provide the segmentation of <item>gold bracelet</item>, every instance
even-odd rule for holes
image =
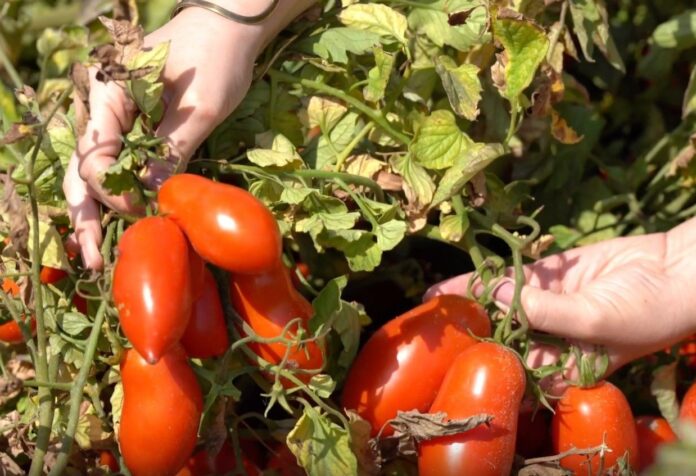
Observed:
[[[250,25],[260,23],[270,16],[277,6],[280,0],[272,0],[270,5],[263,11],[257,15],[247,16],[235,13],[207,0],[181,0],[176,6],[173,11],[171,17],[172,18],[185,8],[193,6],[203,8],[222,16],[225,18],[244,24]]]

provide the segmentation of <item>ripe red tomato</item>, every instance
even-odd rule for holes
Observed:
[[[265,468],[267,472],[273,469],[278,476],[303,476],[307,473],[297,464],[297,459],[287,446],[287,445],[280,443],[273,448],[271,455]]]
[[[679,419],[684,421],[688,421],[696,425],[696,384],[693,384],[688,390],[684,396],[681,404],[680,411]]]
[[[373,436],[377,434],[387,421],[395,417],[398,410],[405,411],[415,409],[426,412],[436,396],[445,374],[456,356],[476,342],[469,332],[482,337],[490,336],[490,321],[483,308],[475,302],[456,295],[442,295],[430,300],[391,320],[371,336],[353,363],[343,389],[342,401],[345,408],[354,410],[371,424]],[[393,429],[388,425],[381,434],[387,436],[393,433]]]
[[[526,382],[525,372],[518,357],[506,347],[495,343],[481,342],[468,348],[457,356],[446,375],[430,409],[430,413],[445,412],[450,419],[464,418],[480,414],[490,415],[494,419],[487,425],[481,425],[472,430],[457,435],[432,439],[421,443],[418,456],[419,475],[424,476],[450,476],[458,475],[497,476],[510,474],[514,458],[518,416]]]
[[[269,271],[276,267],[281,255],[281,237],[275,219],[268,209],[255,197],[241,188],[216,182],[203,177],[189,174],[179,174],[167,179],[160,190],[158,198],[160,213],[171,216],[185,231],[194,248],[204,260],[229,271],[237,273],[261,273]]]
[[[208,358],[222,355],[229,347],[229,338],[216,283],[211,271],[204,268],[204,286],[201,294],[196,300],[193,305],[192,313],[185,331],[181,339],[181,343],[190,358]]]
[[[236,457],[232,445],[226,440],[220,450],[215,457],[211,457],[207,451],[203,450],[196,453],[189,460],[186,467],[192,476],[212,476],[230,474],[235,471],[237,466]],[[254,476],[261,475],[261,471],[256,465],[251,458],[244,453],[244,448],[242,448],[242,465],[244,468],[246,476]]]
[[[100,452],[99,461],[99,466],[108,468],[112,472],[120,472],[120,467],[118,462],[112,452],[104,450]]]
[[[21,329],[17,322],[12,319],[4,323],[0,324],[0,341],[11,344],[16,344],[24,342],[24,337]],[[2,288],[5,293],[12,297],[17,297],[20,293],[19,285],[12,278],[4,278],[2,282]],[[29,325],[33,336],[35,334],[36,326],[36,320],[32,315]],[[23,318],[26,316],[20,316]]]
[[[160,217],[148,217],[140,220],[126,230],[118,245],[119,255],[115,266],[113,280],[113,298],[119,312],[119,318],[125,334],[137,351],[151,363],[157,362],[168,349],[178,342],[187,326],[192,306],[190,269],[187,241],[179,227],[171,219]]]
[[[194,300],[198,298],[203,292],[205,288],[205,274],[207,270],[204,260],[198,255],[189,243],[189,262],[191,278],[191,295]]]
[[[603,381],[591,388],[569,387],[557,404],[551,427],[553,448],[557,454],[574,447],[584,449],[595,447],[604,442],[612,451],[605,454],[603,467],[610,468],[628,452],[630,465],[634,468],[638,467],[639,460],[637,432],[630,407],[623,393],[611,383]],[[588,474],[588,458],[583,455],[572,455],[561,460],[561,466],[578,474]],[[599,471],[600,459],[599,454],[591,457],[591,473],[595,475]]]
[[[654,463],[658,448],[665,443],[674,441],[678,438],[669,424],[664,418],[651,416],[640,416],[635,419],[639,450],[639,458],[640,462],[637,470],[642,471],[648,468]]]
[[[197,380],[187,361],[187,357],[182,347],[177,344],[155,364],[151,365],[134,350],[127,350],[121,363],[121,374],[124,394],[119,436],[120,447],[126,465],[134,476],[173,475],[184,466],[195,446],[202,409],[202,394]]]
[[[2,282],[2,287],[3,291],[9,295],[14,297],[19,296],[20,292],[19,285],[13,279],[9,278],[4,278]]]
[[[272,271],[255,275],[233,275],[230,291],[234,307],[243,319],[260,337],[269,338],[280,336],[288,323],[297,318],[301,318],[302,328],[307,330],[308,320],[313,316],[313,307],[293,286],[287,268],[280,262]],[[295,346],[290,349],[287,361],[288,368],[311,370],[322,368],[324,361],[321,342],[311,341],[300,347]],[[276,364],[281,362],[288,350],[286,344],[280,343],[250,343],[250,348],[258,355],[267,361]],[[292,325],[289,329],[288,339],[297,334],[298,325]],[[312,375],[299,373],[297,377],[304,381],[308,381]]]
[[[43,266],[40,272],[40,279],[41,283],[46,284],[52,284],[57,282],[61,280],[69,274],[62,269]]]
[[[549,426],[550,420],[550,412],[544,410],[540,410],[535,413],[531,411],[524,411],[519,414],[516,447],[516,453],[526,458],[531,458],[540,456],[547,454],[551,451]]]

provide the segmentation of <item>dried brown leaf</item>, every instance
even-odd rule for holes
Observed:
[[[677,153],[677,155],[673,158],[667,176],[673,176],[681,169],[687,168],[696,154],[696,134],[693,134],[690,138],[689,143]]]
[[[35,370],[30,362],[14,358],[8,361],[6,365],[6,370],[16,378],[22,380],[29,380],[35,378]]]
[[[448,15],[448,24],[451,26],[456,26],[465,24],[467,20],[476,7],[452,13]]]
[[[74,87],[75,121],[76,130],[78,137],[84,135],[90,114],[89,105],[89,96],[90,86],[89,73],[87,67],[81,63],[74,63],[71,67],[69,75]]]
[[[105,27],[114,41],[116,49],[120,55],[119,59],[121,63],[126,63],[142,49],[144,41],[144,32],[142,26],[138,25],[133,25],[130,21],[124,20],[118,20],[110,19],[100,15],[99,20]]]
[[[575,144],[580,142],[584,136],[578,134],[566,121],[563,117],[554,110],[551,110],[551,133],[555,139],[564,144]]]
[[[18,396],[21,391],[23,386],[21,380],[11,375],[6,376],[8,377],[0,377],[0,406],[4,405],[11,400]]]
[[[533,464],[522,468],[518,471],[517,476],[563,476],[569,473],[556,465],[558,464],[548,463],[543,463],[541,464]]]
[[[440,412],[432,414],[428,413],[422,413],[414,410],[404,412],[399,411],[396,418],[390,422],[396,433],[407,434],[417,442],[423,441],[438,437],[454,435],[465,432],[484,424],[488,424],[493,420],[492,416],[481,414],[461,419],[449,419],[446,413]]]
[[[0,203],[0,213],[8,218],[9,222],[9,237],[11,245],[18,253],[22,254],[26,251],[29,234],[29,224],[27,219],[26,206],[20,197],[16,190],[15,185],[9,173],[0,175],[0,181],[2,182],[3,192],[2,203]]]
[[[508,59],[507,58],[507,53],[504,51],[500,53],[496,53],[496,61],[491,68],[491,76],[494,86],[503,94],[506,88],[506,80],[505,71]]]
[[[380,474],[380,464],[379,455],[375,445],[370,443],[371,425],[367,421],[363,419],[356,413],[349,410],[346,412],[349,419],[349,429],[351,437],[351,450],[356,456],[358,463],[360,475],[371,476],[375,476]]]
[[[375,180],[382,189],[386,191],[393,191],[395,192],[402,191],[404,186],[404,182],[402,177],[396,174],[382,170],[376,176]]]
[[[23,123],[13,123],[8,131],[4,135],[0,141],[0,145],[4,145],[13,144],[31,136],[35,133],[37,129],[31,125]]]
[[[139,15],[137,5],[135,0],[115,0],[113,10],[113,18],[116,20],[126,21],[132,24],[139,24]]]
[[[486,180],[484,172],[483,171],[476,173],[467,184],[467,193],[471,205],[476,208],[483,206],[485,204],[487,196]]]
[[[555,239],[553,235],[547,234],[542,235],[531,243],[521,250],[523,255],[535,260],[538,260],[545,251],[553,244]]]
[[[557,72],[552,68],[548,66],[543,66],[541,75],[536,83],[536,87],[531,96],[532,102],[531,115],[535,117],[547,117],[552,111],[552,107],[563,100],[565,88],[561,74]]]

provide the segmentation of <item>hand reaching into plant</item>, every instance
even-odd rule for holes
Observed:
[[[173,171],[184,169],[187,160],[217,125],[238,106],[250,86],[255,58],[268,41],[293,19],[315,2],[310,0],[294,1],[282,0],[269,18],[259,25],[246,25],[232,21],[202,8],[186,8],[169,22],[145,38],[145,46],[149,47],[164,42],[170,42],[169,54],[163,73],[165,112],[156,132],[159,137],[165,138],[170,149],[168,161],[152,162],[142,180],[146,186],[155,190]],[[136,110],[121,84],[114,82],[101,82],[96,79],[96,70],[92,70],[90,80],[90,120],[67,169],[63,186],[75,232],[71,244],[80,247],[85,268],[100,269],[103,265],[99,247],[102,237],[98,201],[121,213],[140,213],[132,196],[111,196],[101,185],[103,174],[116,160],[121,149],[121,139],[132,127]],[[250,2],[235,4],[236,12],[245,15],[256,14],[267,6],[267,1]]]
[[[609,357],[609,373],[630,361],[677,343],[696,331],[696,294],[691,289],[696,279],[696,264],[693,259],[696,249],[696,219],[692,219],[666,233],[620,238],[578,248],[547,257],[525,267],[526,284],[522,291],[521,300],[532,329],[543,331],[565,338],[585,349],[590,349],[595,345],[604,345]],[[472,274],[465,274],[433,286],[426,294],[426,299],[444,293],[465,294]],[[547,346],[538,346],[529,355],[528,363],[534,367],[555,362],[558,357],[558,349]],[[515,282],[508,276],[494,289],[493,296],[499,307],[506,309],[512,301]],[[573,379],[578,375],[572,359],[566,377]]]

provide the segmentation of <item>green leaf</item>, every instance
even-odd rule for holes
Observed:
[[[452,242],[459,242],[463,237],[470,225],[468,215],[464,214],[447,215],[441,219],[439,226],[440,235],[445,239]]]
[[[294,187],[287,187],[282,190],[279,199],[279,201],[293,205],[297,205],[301,203],[311,194],[316,192],[317,190],[303,187],[296,188]]]
[[[520,94],[530,85],[538,67],[545,57],[549,44],[543,28],[526,19],[521,15],[509,9],[502,9],[494,21],[494,31],[496,39],[502,44],[507,55],[507,63],[505,67],[505,79],[504,96],[513,103],[517,103]]]
[[[696,66],[694,66],[691,72],[689,82],[684,95],[682,110],[682,118],[684,118],[695,111],[696,111]]]
[[[582,236],[582,234],[576,230],[563,225],[554,225],[549,228],[549,232],[553,235],[555,244],[560,248],[564,250],[571,248]]]
[[[373,233],[362,230],[346,229],[344,230],[333,230],[327,231],[318,236],[318,243],[322,246],[335,248],[343,252],[350,268],[354,272],[374,270],[381,263],[382,252]]]
[[[338,63],[346,64],[348,61],[347,53],[352,53],[357,55],[364,54],[380,43],[380,35],[373,32],[345,27],[339,27],[326,30],[304,42],[299,42],[298,47],[309,51],[325,59]]]
[[[83,332],[83,331],[92,327],[92,323],[81,313],[68,312],[63,315],[62,320],[61,326],[64,331],[68,334],[72,336],[76,336]]]
[[[614,42],[609,30],[608,18],[604,0],[570,0],[570,11],[573,21],[575,34],[577,35],[583,53],[587,61],[594,62],[593,56],[594,46],[597,46],[611,64],[621,72],[625,72],[625,67]]]
[[[461,51],[467,51],[473,47],[490,41],[490,35],[487,31],[488,17],[487,10],[479,0],[440,0],[435,2],[424,2],[423,8],[413,8],[408,16],[408,22],[410,29],[428,38],[431,42],[440,47],[447,45],[451,46]],[[448,19],[448,14],[461,11],[471,11],[464,25],[450,26]]]
[[[388,251],[396,247],[403,239],[407,229],[407,224],[403,221],[394,219],[378,225],[373,231],[377,239],[377,244],[382,251]]]
[[[373,102],[380,101],[384,96],[385,91],[388,84],[395,61],[395,55],[386,52],[380,47],[375,47],[373,51],[375,59],[375,66],[368,73],[368,85],[363,89],[363,93],[365,100]]]
[[[392,165],[397,173],[401,175],[405,181],[404,190],[409,203],[415,203],[426,207],[432,200],[435,189],[435,184],[425,169],[414,161],[411,154],[397,157],[392,160]]]
[[[336,383],[329,375],[323,374],[319,374],[317,375],[313,375],[308,384],[310,388],[315,394],[321,398],[329,398],[335,389]]]
[[[440,77],[450,103],[455,113],[472,121],[475,120],[479,113],[478,104],[481,98],[482,85],[478,76],[479,68],[475,65],[466,63],[459,66],[448,56],[440,56],[436,64],[436,70]]]
[[[348,430],[334,423],[316,407],[305,407],[304,412],[288,435],[286,440],[288,447],[296,457],[298,462],[305,470],[309,476],[325,476],[331,474],[348,476],[357,475],[357,460],[350,447],[350,439]]]
[[[437,110],[427,117],[419,128],[413,141],[410,145],[410,150],[413,154],[415,161],[429,169],[443,169],[452,166],[456,160],[473,142],[467,135],[460,130],[456,123],[455,116],[448,110]]]
[[[391,8],[386,5],[375,3],[367,4],[353,4],[342,10],[338,15],[338,19],[346,26],[365,31],[377,33],[381,36],[392,36],[402,43],[406,44],[406,39],[407,21],[404,15]]]
[[[295,231],[309,233],[312,238],[316,238],[323,230],[348,230],[352,228],[360,217],[359,212],[336,212],[332,213],[318,212],[307,218],[302,219],[296,222],[295,227]]]
[[[273,139],[271,149],[251,149],[247,151],[247,157],[253,163],[261,167],[276,167],[292,169],[301,168],[304,164],[294,145],[286,137],[281,134],[276,134]]]
[[[129,149],[124,149],[116,162],[109,167],[104,174],[102,182],[102,186],[113,195],[120,195],[126,192],[137,190],[139,186],[139,180],[136,174],[138,159],[136,155]]]
[[[315,169],[323,169],[335,162],[336,158],[351,141],[355,135],[358,124],[358,114],[349,112],[335,125],[329,134],[322,134],[319,138],[315,151],[314,162]],[[312,163],[311,153],[307,160]]]
[[[143,68],[150,68],[149,72],[144,76],[127,82],[129,90],[139,109],[144,113],[149,114],[153,112],[159,104],[164,88],[163,83],[159,82],[159,76],[166,62],[169,50],[169,42],[164,42],[156,45],[148,50],[141,51],[128,61],[127,66],[131,71]]]
[[[434,207],[458,193],[465,184],[475,175],[486,168],[492,161],[506,153],[505,149],[502,144],[493,143],[489,144],[476,144],[462,154],[457,160],[455,164],[446,171],[442,178],[434,195],[430,208]]]
[[[696,45],[696,9],[691,9],[683,12],[658,26],[653,33],[651,40],[658,46],[665,48],[687,49]]]

